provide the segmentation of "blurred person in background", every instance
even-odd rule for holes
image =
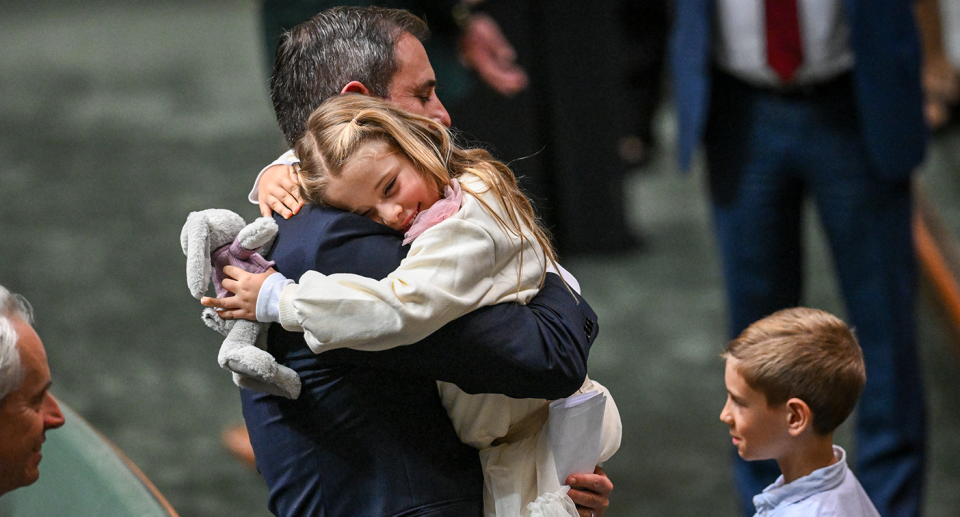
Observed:
[[[407,9],[429,23],[432,35],[424,44],[437,73],[439,94],[467,145],[486,148],[509,164],[551,235],[561,258],[583,254],[613,254],[637,250],[641,243],[629,226],[624,188],[625,173],[642,159],[636,145],[627,150],[629,160],[621,157],[621,143],[631,124],[642,129],[648,127],[642,112],[653,109],[633,97],[648,86],[629,87],[622,41],[615,36],[622,32],[617,10],[623,7],[618,0],[607,0],[587,6],[575,0],[486,0],[444,1],[391,0],[353,3]],[[298,1],[264,0],[262,22],[271,67],[278,35],[319,11],[342,2],[318,0]],[[284,216],[299,209],[299,201],[291,200],[291,208],[282,204],[273,210]],[[629,101],[632,109],[622,108]]]
[[[678,118],[680,166],[688,169],[698,144],[704,144],[709,190],[727,292],[731,339],[755,321],[781,309],[802,304],[802,211],[808,196],[813,199],[831,249],[850,323],[855,327],[864,353],[867,377],[854,428],[857,442],[856,469],[863,486],[883,517],[919,517],[925,476],[927,428],[916,333],[917,274],[913,244],[911,176],[924,155],[928,134],[923,112],[920,41],[912,3],[900,0],[768,0],[759,3],[734,0],[676,0],[670,53]],[[734,475],[745,515],[753,515],[752,497],[777,478],[776,465],[735,459]]]
[[[917,0],[915,6],[923,44],[923,84],[925,96],[924,112],[928,125],[933,132],[945,128],[954,116],[960,99],[960,74],[947,52],[943,34],[942,14],[939,0]]]

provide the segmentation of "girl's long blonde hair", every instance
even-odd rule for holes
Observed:
[[[463,149],[456,145],[447,128],[438,122],[403,110],[383,100],[371,96],[356,94],[342,94],[327,100],[309,116],[305,132],[295,145],[295,152],[300,161],[299,170],[300,193],[306,201],[322,205],[329,177],[340,178],[343,168],[366,143],[377,141],[385,143],[395,151],[403,153],[427,180],[433,180],[440,194],[449,181],[467,172],[477,175],[507,208],[508,220],[504,220],[474,192],[462,185],[463,190],[471,194],[493,215],[504,230],[525,239],[524,227],[532,233],[549,263],[555,263],[556,256],[547,231],[540,223],[529,201],[521,191],[512,170],[482,149]]]

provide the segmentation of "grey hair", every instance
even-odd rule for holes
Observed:
[[[339,6],[325,10],[283,34],[278,45],[270,86],[271,96],[279,126],[291,149],[304,131],[309,116],[325,99],[338,95],[343,87],[352,81],[359,81],[375,96],[386,99],[390,83],[399,66],[395,57],[395,47],[402,35],[408,32],[422,42],[431,35],[424,21],[405,10],[376,7],[357,7]]]
[[[12,293],[0,284],[0,402],[21,385],[25,375],[17,345],[19,337],[13,325],[12,318],[20,319],[29,324],[33,324],[33,313],[32,308],[25,298],[19,295]]]

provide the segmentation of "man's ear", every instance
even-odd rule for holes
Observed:
[[[358,81],[351,81],[344,86],[340,93],[342,94],[349,93],[357,93],[365,95],[371,95],[367,87]]]
[[[796,398],[791,398],[786,403],[788,426],[788,432],[793,436],[798,436],[808,429],[812,428],[812,413],[807,403],[800,399]]]

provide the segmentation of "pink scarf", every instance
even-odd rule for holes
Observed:
[[[415,218],[409,229],[406,231],[403,243],[405,245],[411,242],[428,229],[450,217],[460,209],[462,201],[462,192],[458,180],[453,178],[444,190],[444,197],[436,202],[429,208],[420,212]]]

